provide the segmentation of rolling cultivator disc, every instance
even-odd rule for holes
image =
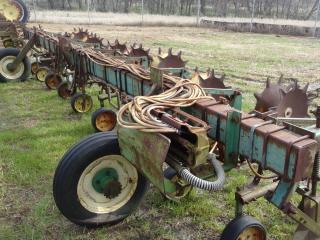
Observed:
[[[275,115],[279,117],[290,118],[304,118],[308,117],[308,107],[310,100],[307,93],[308,87],[308,83],[302,90],[296,81],[290,84],[286,87],[282,84],[282,76],[279,80],[276,84],[271,83],[270,79],[267,79],[266,88],[260,93],[255,93],[254,95],[257,101],[256,103],[255,110],[262,113],[269,112],[269,110],[271,115]]]
[[[309,102],[307,94],[308,84],[302,89],[299,88],[297,82],[296,82],[294,87],[289,90],[282,99],[277,107],[277,116],[279,117],[292,118],[307,118],[308,116],[308,104]]]
[[[159,49],[158,62],[156,66],[159,68],[165,69],[168,68],[185,68],[186,66],[187,61],[183,61],[181,57],[182,53],[180,50],[177,55],[174,55],[172,52],[172,48],[169,48],[167,54],[161,54],[161,49]]]
[[[74,28],[74,31],[71,33],[65,32],[62,37],[66,37],[76,41],[78,41],[91,44],[97,44],[102,45],[103,38],[101,38],[95,33],[90,33],[88,29],[78,28],[79,29]]]
[[[255,108],[255,110],[259,111],[260,112],[265,112],[269,111],[270,108],[278,106],[280,102],[283,98],[286,93],[284,86],[281,85],[281,77],[279,80],[276,84],[271,83],[270,79],[268,78],[266,82],[266,86],[264,90],[260,93],[255,93],[254,95],[257,101]]]
[[[122,44],[120,43],[118,39],[117,38],[113,44],[108,41],[108,47],[111,49],[120,51],[120,53],[124,54],[128,54],[129,50],[128,52],[128,49],[126,45],[126,42]]]
[[[139,44],[138,48],[136,43],[134,43],[130,48],[130,49],[127,54],[128,56],[137,57],[147,57],[150,61],[151,57],[149,54],[150,52],[150,49],[144,49],[142,45],[143,44]]]
[[[225,75],[223,75],[219,78],[220,77],[215,76],[214,69],[210,69],[210,68],[205,72],[204,73],[199,71],[197,67],[195,70],[194,77],[193,75],[192,80],[198,82],[202,88],[214,88],[223,89],[227,88],[224,83]]]
[[[74,28],[74,31],[70,34],[67,33],[67,35],[71,36],[72,39],[77,40],[82,42],[86,42],[88,39],[90,34],[89,33],[87,29],[85,30],[82,29],[84,28],[77,28],[79,29]]]
[[[88,37],[86,41],[86,43],[97,44],[98,44],[102,45],[103,38],[101,38],[95,33],[90,33],[88,36]]]

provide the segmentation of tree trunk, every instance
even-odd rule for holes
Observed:
[[[129,0],[125,0],[124,5],[124,13],[128,13],[129,11]]]
[[[200,11],[204,16],[205,14],[206,4],[206,0],[200,0]]]
[[[312,15],[316,10],[317,9],[318,1],[320,1],[320,0],[315,0],[315,1],[313,5],[313,6],[310,11],[305,18],[305,20],[309,20]]]
[[[286,18],[288,19],[290,15],[291,10],[292,0],[289,0],[289,4],[287,10]]]

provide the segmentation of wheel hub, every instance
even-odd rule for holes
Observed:
[[[248,228],[247,228],[241,233],[237,239],[238,240],[262,240],[264,239],[264,235],[263,234],[258,228],[254,227],[250,227]]]
[[[6,79],[11,80],[19,79],[23,74],[25,69],[23,63],[18,64],[16,68],[12,70],[9,68],[16,58],[15,56],[4,56],[0,61],[0,72]]]
[[[31,70],[33,74],[37,72],[36,71],[38,70],[38,64],[39,63],[35,62],[31,64]]]
[[[88,96],[80,96],[76,99],[75,104],[75,108],[76,108],[78,112],[88,112],[91,108],[91,104],[92,104],[90,100],[90,97]]]
[[[108,198],[111,199],[117,197],[121,192],[121,183],[118,181],[110,181],[106,186],[103,191],[104,195]]]
[[[48,73],[49,72],[45,69],[39,69],[36,74],[37,74],[37,78],[38,80],[43,82],[44,80],[45,82],[45,78]]]
[[[55,88],[58,84],[58,80],[56,76],[54,74],[50,79],[49,78],[47,82],[48,84],[51,88]]]
[[[63,98],[70,98],[71,96],[71,90],[69,88],[67,83],[63,83],[62,85],[58,86],[59,95]]]
[[[121,184],[118,180],[118,176],[117,171],[113,168],[104,168],[106,169],[102,169],[96,173],[92,180],[92,185],[95,190],[99,193],[103,193],[107,198],[113,198],[119,195],[121,191]]]
[[[88,210],[95,213],[107,213],[112,212],[120,208],[128,202],[134,193],[138,182],[138,175],[137,171],[133,165],[120,155],[107,155],[96,160],[86,167],[80,177],[77,188],[77,195],[82,206]]]
[[[104,112],[97,116],[96,123],[97,127],[101,130],[104,131],[108,131],[114,128],[115,124],[116,124],[116,120],[113,115],[107,112]]]

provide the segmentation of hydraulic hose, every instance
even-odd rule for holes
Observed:
[[[215,154],[209,152],[208,157],[208,158],[212,164],[217,176],[216,180],[211,182],[211,181],[204,180],[192,174],[189,170],[189,169],[183,167],[178,171],[180,176],[186,181],[193,186],[204,190],[213,191],[222,189],[224,185],[225,181],[225,173],[223,168],[219,161],[216,159]]]

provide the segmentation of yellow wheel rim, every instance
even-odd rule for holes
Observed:
[[[116,118],[114,114],[110,112],[101,112],[96,118],[96,125],[97,129],[98,129],[103,132],[112,130],[115,127],[116,123]]]
[[[8,69],[8,65],[13,62],[16,58],[15,56],[4,56],[0,61],[0,74],[9,80],[15,80],[20,78],[23,74],[25,70],[25,68],[23,62],[17,65],[16,69],[15,69],[12,71]]]
[[[135,192],[137,187],[138,179],[138,174],[136,168],[127,160],[120,155],[110,155],[108,156],[104,156],[96,160],[86,167],[79,179],[77,187],[77,194],[80,202],[82,206],[91,212],[98,213],[100,214],[113,212],[117,210],[126,204],[131,198]],[[115,169],[119,177],[118,180],[121,186],[121,190],[119,194],[115,197],[111,198],[106,197],[103,193],[97,192],[92,185],[92,181],[95,175],[100,171],[106,168],[110,168]]]
[[[44,82],[46,77],[48,73],[48,70],[43,68],[40,68],[36,73],[37,80],[42,81],[40,82]]]
[[[19,8],[14,5],[8,4],[6,5],[4,5],[3,10],[1,12],[4,17],[8,20],[11,21],[15,21],[19,20],[20,16],[20,12]]]
[[[248,227],[238,236],[237,240],[265,240],[263,231],[259,228],[257,227]]]
[[[92,107],[92,100],[90,96],[86,95],[81,95],[77,97],[74,104],[74,108],[75,108],[77,112],[82,113],[84,113],[90,111]]]

